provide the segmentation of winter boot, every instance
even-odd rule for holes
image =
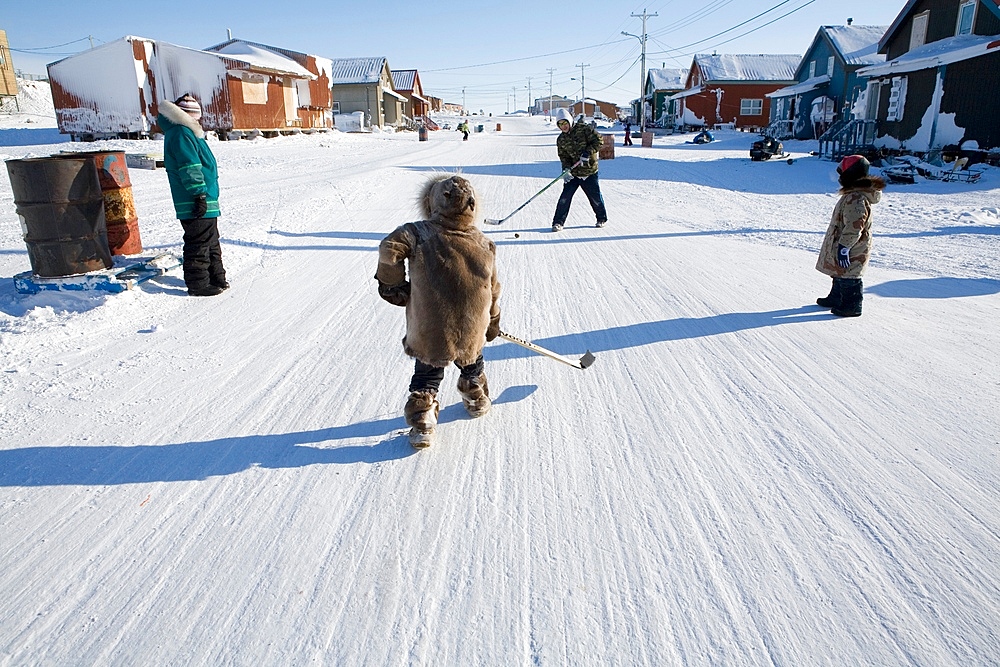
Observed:
[[[832,309],[832,314],[841,317],[857,317],[862,314],[863,286],[861,279],[841,279],[842,288],[840,304]]]
[[[485,374],[481,373],[478,377],[472,379],[460,377],[458,381],[458,390],[462,398],[465,407],[471,417],[476,418],[480,417],[488,413],[491,407],[487,379]]]
[[[404,408],[404,414],[407,424],[411,426],[409,437],[410,444],[416,448],[426,448],[432,444],[439,411],[439,404],[436,398],[436,393],[431,391],[412,391]]]
[[[832,285],[830,293],[825,297],[818,298],[815,303],[824,308],[837,308],[841,305],[842,295],[841,283],[835,277],[832,281]]]

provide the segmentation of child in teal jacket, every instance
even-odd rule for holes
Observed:
[[[198,121],[201,117],[201,106],[193,96],[186,94],[173,103],[166,101],[160,102],[157,122],[164,134],[164,162],[176,214],[184,230],[183,271],[188,293],[195,296],[211,296],[219,294],[229,286],[223,264],[217,220],[220,214],[217,164],[205,138],[205,133]]]

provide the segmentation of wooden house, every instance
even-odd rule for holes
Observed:
[[[573,100],[563,96],[555,95],[537,98],[529,110],[533,115],[550,115],[553,110],[560,108],[570,108],[573,104]]]
[[[18,91],[16,76],[5,31],[0,29],[0,103],[6,97],[16,98]]]
[[[379,127],[404,125],[406,112],[409,102],[407,98],[395,91],[391,70],[385,57],[373,57],[369,58],[347,58],[333,59],[331,77],[334,113],[347,114],[360,112],[364,115],[367,126],[375,126]]]
[[[682,127],[699,128],[726,125],[734,128],[757,130],[768,125],[770,114],[770,101],[766,95],[795,82],[794,73],[802,56],[797,55],[735,55],[701,54],[694,57],[682,92],[670,96],[676,103],[675,124]]]
[[[185,93],[191,93],[200,101],[203,113],[200,123],[208,131],[217,131],[222,138],[234,132],[259,131],[265,133],[277,133],[300,127],[296,109],[296,81],[312,78],[312,74],[293,61],[275,54],[224,54],[198,50],[140,37],[128,36],[47,65],[58,126],[61,132],[83,140],[111,137],[132,138],[144,137],[159,130],[156,121],[159,100],[173,100]]]
[[[617,110],[618,106],[616,103],[593,99],[594,98],[587,98],[584,100],[579,100],[571,104],[568,108],[570,112],[574,117],[580,114],[591,117],[608,119],[613,121],[617,119]]]
[[[872,144],[879,149],[895,149],[921,154],[951,145],[983,149],[1000,147],[1000,0],[909,0],[879,42],[878,51],[886,55],[886,63],[861,69],[859,74],[868,78],[863,118],[875,121]]]
[[[291,78],[292,90],[287,91],[295,97],[289,106],[294,108],[298,122],[296,126],[306,131],[317,129],[325,130],[333,127],[333,108],[330,78],[332,61],[326,58],[239,39],[231,39],[226,42],[207,48],[207,51],[238,57],[273,53],[296,63],[311,74],[312,78]],[[232,78],[231,87],[235,84],[236,77]],[[239,78],[241,88],[243,78]]]
[[[662,128],[672,126],[676,117],[676,108],[677,102],[671,97],[684,90],[688,71],[680,68],[650,68],[647,73],[642,101],[646,127],[657,127]],[[639,119],[638,109],[633,109],[633,118]]]
[[[770,124],[766,134],[778,139],[818,139],[838,118],[847,118],[851,109],[865,93],[866,79],[858,75],[859,68],[885,63],[885,55],[878,53],[878,43],[888,26],[855,26],[849,21],[847,25],[820,27],[811,45],[797,67],[795,74],[796,83],[767,94],[771,101]]]
[[[395,91],[408,99],[408,114],[412,119],[425,118],[432,110],[432,104],[428,96],[424,94],[418,71],[413,69],[410,70],[391,70],[392,79]]]

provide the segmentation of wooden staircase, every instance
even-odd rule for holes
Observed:
[[[878,152],[878,148],[873,144],[878,121],[853,119],[849,121],[839,120],[832,125],[819,139],[819,156],[838,161],[847,155],[858,154],[872,156]]]

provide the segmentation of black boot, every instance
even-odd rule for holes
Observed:
[[[841,303],[832,309],[832,314],[841,317],[859,317],[862,313],[863,289],[862,279],[859,278],[855,279],[839,279],[842,285],[841,296]]]
[[[820,306],[826,308],[836,308],[840,307],[842,298],[841,290],[841,286],[837,278],[832,278],[832,285],[830,293],[825,297],[817,298],[816,303]]]

